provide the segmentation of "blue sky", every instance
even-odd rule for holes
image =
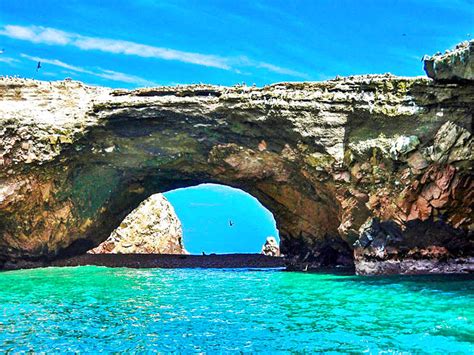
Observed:
[[[423,75],[420,59],[423,54],[430,54],[450,48],[474,33],[474,0],[234,0],[155,0],[0,0],[0,48],[6,49],[0,56],[0,74],[30,77],[46,80],[54,80],[69,77],[92,84],[131,88],[140,86],[167,85],[202,82],[215,84],[230,85],[242,82],[261,85],[284,81],[322,80],[339,75],[389,72],[408,76]],[[35,69],[38,59],[42,62],[42,69],[36,74]]]
[[[164,194],[173,206],[183,226],[183,234],[185,247],[191,254],[212,253],[259,253],[268,235],[278,237],[278,233],[273,215],[255,198],[241,190],[222,185],[210,184],[203,184],[195,187],[174,190]],[[228,225],[231,220],[233,225]]]

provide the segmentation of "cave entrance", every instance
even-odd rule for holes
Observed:
[[[274,237],[278,246],[280,241],[275,219],[272,213],[261,204],[256,198],[240,189],[218,184],[201,184],[196,186],[176,189],[163,194],[173,207],[182,225],[184,247],[191,254],[199,254],[256,253],[260,253],[268,237]]]

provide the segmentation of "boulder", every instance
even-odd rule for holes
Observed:
[[[274,236],[270,236],[268,237],[267,237],[265,242],[263,246],[262,247],[261,254],[269,256],[280,256],[280,251],[279,246]]]
[[[417,136],[399,136],[393,143],[390,149],[390,154],[393,159],[396,160],[410,152],[414,151],[418,146],[420,142]]]
[[[472,135],[468,130],[450,121],[448,121],[440,127],[435,136],[433,145],[426,150],[432,160],[439,163],[450,163],[458,161],[472,161],[474,158],[474,151]]]

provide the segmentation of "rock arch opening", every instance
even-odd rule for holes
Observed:
[[[272,213],[266,208],[253,196],[239,189],[219,184],[201,184],[196,186],[169,191],[163,194],[173,207],[182,225],[184,246],[190,254],[213,253],[220,254],[229,253],[260,253],[267,237],[273,237],[279,245],[279,235],[275,219]]]
[[[273,214],[254,197],[242,190],[224,185],[207,183],[194,186],[176,189],[163,193],[157,193],[150,196],[143,201],[123,219],[106,240],[87,252],[93,254],[193,254],[198,255],[242,253],[258,254],[264,251],[266,255],[279,256],[279,235]]]

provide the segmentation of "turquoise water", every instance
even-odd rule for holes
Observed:
[[[0,352],[17,351],[71,352],[172,350],[183,351],[314,351],[337,352],[442,352],[474,353],[474,279],[467,277],[363,277],[328,274],[295,273],[275,271],[174,269],[114,269],[87,266],[74,268],[50,268],[0,273]]]

